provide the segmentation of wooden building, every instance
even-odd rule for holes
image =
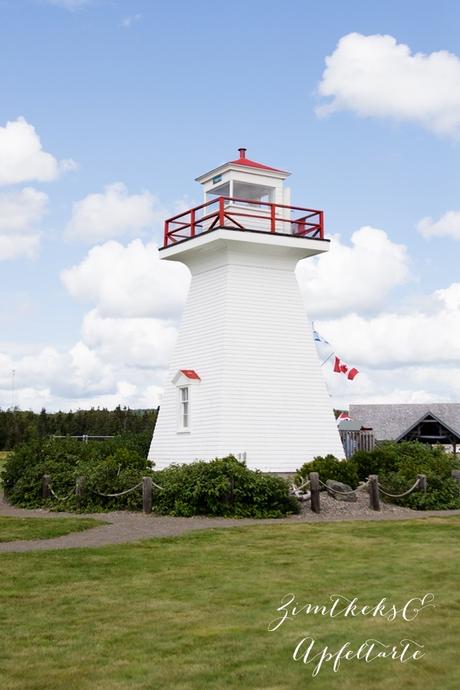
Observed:
[[[355,404],[350,406],[349,414],[354,423],[367,429],[372,429],[377,442],[388,441],[417,441],[429,444],[440,444],[452,447],[453,452],[457,453],[457,448],[460,444],[460,403],[430,403],[425,404]]]

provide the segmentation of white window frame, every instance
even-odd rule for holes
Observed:
[[[182,370],[178,370],[170,382],[177,388],[176,397],[176,433],[181,434],[186,434],[191,433],[192,427],[192,408],[198,398],[194,396],[192,389],[200,385],[201,379],[194,370],[189,369],[196,376],[190,377],[185,375]],[[184,426],[184,402],[187,403],[187,426]],[[182,399],[184,388],[188,391],[188,397],[187,402]]]
[[[188,384],[178,386],[178,431],[184,433],[190,432],[191,428],[191,385]],[[184,391],[187,391],[187,396],[186,401],[184,398]],[[186,424],[183,423],[186,416]]]

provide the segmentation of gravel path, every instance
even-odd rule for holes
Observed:
[[[48,539],[0,543],[0,552],[22,552],[36,550],[64,549],[80,547],[97,547],[106,545],[133,542],[144,539],[175,536],[194,530],[251,525],[284,524],[299,524],[351,520],[401,520],[437,516],[460,515],[460,510],[444,511],[415,511],[405,508],[383,504],[380,513],[369,509],[367,494],[361,493],[356,503],[339,502],[321,492],[321,514],[314,514],[307,505],[303,506],[301,514],[282,519],[265,520],[195,517],[189,518],[149,515],[125,511],[78,515],[82,517],[89,517],[110,523],[79,532]],[[71,516],[75,518],[75,513],[51,512],[44,510],[29,510],[17,508],[10,505],[0,495],[0,516],[50,518]]]

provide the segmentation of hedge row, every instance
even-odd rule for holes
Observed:
[[[140,448],[135,437],[121,437],[111,441],[82,443],[73,439],[52,439],[38,440],[20,445],[8,458],[3,475],[5,493],[10,503],[28,508],[43,506],[61,510],[77,510],[75,494],[63,503],[53,499],[43,500],[41,492],[42,475],[50,475],[52,490],[60,497],[67,496],[75,486],[77,477],[85,477],[85,492],[78,509],[87,512],[127,509],[142,510],[141,489],[117,498],[101,497],[100,493],[119,493],[139,483],[144,476],[150,476],[163,490],[154,489],[153,505],[156,512],[177,516],[207,515],[263,518],[278,517],[299,511],[297,500],[289,495],[289,486],[283,479],[252,470],[232,456],[208,462],[197,462],[187,465],[174,465],[161,471],[154,471]]]

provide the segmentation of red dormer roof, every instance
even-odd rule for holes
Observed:
[[[187,378],[195,380],[201,380],[200,377],[196,371],[192,370],[185,369],[179,371]]]
[[[246,148],[239,148],[240,156],[238,159],[228,162],[231,164],[235,164],[250,167],[272,171],[279,172],[286,172],[279,169],[274,168],[251,160],[246,157]]]

